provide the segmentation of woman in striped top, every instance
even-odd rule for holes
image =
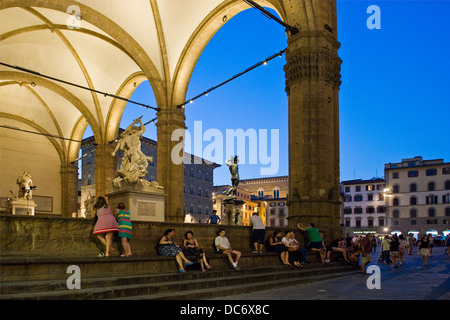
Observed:
[[[120,256],[125,257],[131,256],[131,248],[129,243],[129,239],[131,239],[133,235],[132,226],[129,210],[125,210],[126,208],[124,203],[119,203],[117,209],[115,210],[115,214],[119,224],[119,231],[118,236],[120,237],[122,245],[124,249],[125,253]]]

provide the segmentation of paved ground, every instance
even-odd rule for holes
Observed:
[[[268,290],[245,294],[239,294],[225,297],[221,299],[238,300],[316,300],[322,299],[327,300],[356,300],[360,299],[369,300],[450,300],[450,262],[444,252],[444,247],[433,248],[433,253],[429,260],[429,266],[423,266],[421,258],[417,253],[417,247],[411,256],[405,255],[404,263],[401,269],[393,269],[391,265],[378,263],[379,251],[372,254],[372,265],[380,266],[380,289],[369,289],[366,282],[372,275],[355,274],[338,278],[318,282]]]

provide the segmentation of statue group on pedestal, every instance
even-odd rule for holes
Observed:
[[[34,208],[36,205],[32,199],[32,190],[35,190],[37,187],[33,185],[33,181],[32,181],[30,173],[28,171],[24,171],[23,174],[16,179],[16,183],[19,187],[18,194],[14,194],[10,189],[10,191],[13,196],[7,200],[6,205],[7,210],[11,213],[15,214],[17,208],[21,208],[26,209],[26,214],[34,215]]]
[[[230,170],[231,176],[232,187],[228,190],[227,195],[223,202],[225,206],[225,217],[223,217],[224,222],[231,225],[241,225],[242,221],[241,208],[245,201],[237,199],[236,195],[238,186],[240,181],[239,178],[238,162],[240,162],[237,155],[230,159],[225,161]]]
[[[157,187],[157,183],[153,182],[151,183],[143,179],[147,175],[148,171],[146,170],[149,164],[153,163],[153,158],[144,154],[141,149],[141,143],[140,139],[146,130],[144,125],[141,120],[141,117],[137,119],[122,132],[115,149],[112,153],[113,158],[119,149],[122,153],[122,160],[121,165],[115,176],[112,180],[113,186],[121,188],[123,181],[131,185],[136,184],[140,184],[144,186],[152,185]],[[139,122],[139,127],[134,125]]]

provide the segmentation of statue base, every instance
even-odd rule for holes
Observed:
[[[156,184],[143,186],[138,184],[132,185],[124,183],[121,188],[114,188],[110,193],[106,194],[108,202],[113,212],[119,203],[123,202],[130,213],[131,219],[133,221],[141,221],[164,222],[165,216],[165,199],[166,195],[163,188]]]
[[[223,224],[234,225],[242,225],[242,214],[241,214],[243,203],[244,205],[245,201],[237,199],[235,196],[227,196],[223,201],[223,202],[225,209],[224,211],[225,215],[223,218]]]
[[[13,199],[10,204],[10,209],[12,214],[15,215],[30,215],[34,216],[35,214],[35,207],[37,206],[34,201],[34,200],[31,199],[29,200],[21,198],[16,198],[18,199]]]

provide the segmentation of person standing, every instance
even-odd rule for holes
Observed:
[[[394,269],[398,268],[397,264],[399,261],[399,248],[400,244],[398,236],[395,234],[394,234],[391,240],[390,245],[390,256],[392,257],[392,261],[393,267]]]
[[[127,257],[132,256],[131,249],[129,242],[133,235],[132,223],[131,221],[130,212],[126,208],[124,203],[119,203],[115,211],[115,215],[118,221],[119,229],[118,237],[121,239],[121,243],[125,253],[120,256]]]
[[[382,260],[386,262],[388,264],[391,262],[390,257],[390,240],[388,235],[386,235],[383,240],[381,244],[382,248]]]
[[[211,215],[210,216],[208,220],[208,223],[213,224],[220,224],[221,220],[219,216],[217,214],[217,210],[213,210]]]
[[[98,219],[95,225],[94,229],[93,234],[97,236],[100,241],[106,246],[105,255],[108,258],[110,253],[114,251],[112,247],[112,241],[114,233],[119,232],[119,227],[117,222],[115,218],[112,214],[105,197],[98,196],[92,210],[92,219],[96,214]]]
[[[406,241],[403,235],[399,235],[399,244],[400,242],[399,249],[399,267],[401,268],[403,264],[404,259],[404,255],[409,245],[408,241]]]
[[[377,237],[375,236],[373,236],[371,242],[374,254],[376,252],[377,242]]]
[[[263,251],[264,244],[265,238],[265,226],[262,219],[258,214],[257,212],[254,212],[251,218],[250,219],[250,223],[253,227],[252,234],[252,238],[254,246],[254,249],[253,253],[262,253]]]
[[[422,257],[422,261],[424,266],[428,265],[428,260],[430,253],[429,254],[430,244],[428,236],[429,235],[425,235],[421,240],[418,247],[419,252],[418,252]]]
[[[429,248],[429,256],[433,255],[432,254],[433,249],[434,245],[434,239],[432,234],[428,234]]]
[[[409,233],[411,234],[408,234],[407,238],[408,246],[408,255],[412,255],[413,248],[414,244],[414,238],[413,234]]]
[[[445,242],[446,241],[445,245],[447,246],[446,250],[447,256],[446,260],[450,259],[450,234],[447,234],[446,238]]]

